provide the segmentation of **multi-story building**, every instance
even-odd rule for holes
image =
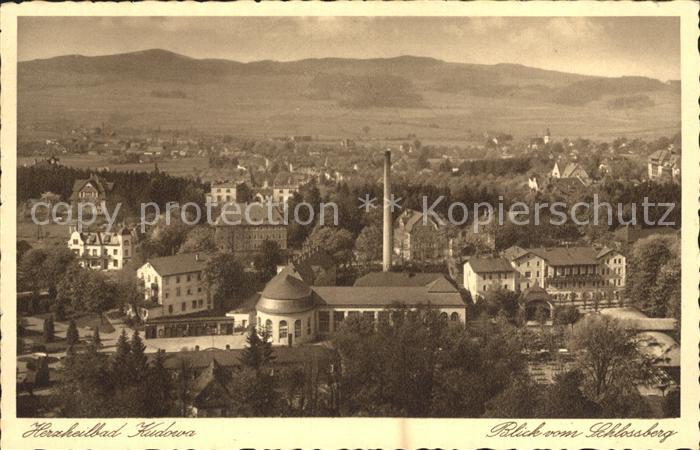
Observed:
[[[432,260],[444,257],[447,251],[447,239],[445,233],[444,226],[433,218],[418,211],[407,209],[395,220],[393,233],[394,253],[401,261],[422,260]]]
[[[187,314],[214,309],[212,297],[203,280],[203,272],[206,266],[207,256],[199,253],[185,253],[176,255],[151,259],[137,270],[137,277],[143,282],[146,305],[139,310],[139,316],[144,319]]]
[[[212,183],[209,194],[207,194],[207,201],[213,203],[228,203],[237,201],[237,187],[238,183],[234,182],[222,182],[220,183]]]
[[[260,203],[251,203],[249,204],[230,204],[226,211],[221,212],[226,215],[217,219],[216,226],[215,239],[219,249],[229,251],[235,254],[253,254],[259,251],[265,241],[274,241],[282,251],[287,249],[287,227],[282,213],[278,207]]]
[[[593,247],[524,248],[514,246],[504,251],[504,256],[518,273],[518,289],[523,290],[536,285],[543,287],[555,300],[580,299],[598,294],[604,297],[611,296],[615,299],[620,299],[620,292],[624,289],[626,277],[626,257],[617,251],[609,248],[597,249]]]
[[[68,248],[77,256],[78,262],[82,267],[89,268],[96,270],[120,270],[133,257],[134,241],[134,237],[132,231],[125,227],[123,227],[116,232],[80,232],[76,230],[72,232],[68,241]]]
[[[502,258],[488,257],[473,257],[464,263],[464,286],[471,294],[474,301],[485,296],[489,290],[500,289],[515,291],[517,290],[517,272],[506,259]]]

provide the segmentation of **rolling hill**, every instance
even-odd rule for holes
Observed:
[[[414,134],[431,141],[458,142],[475,133],[496,130],[523,136],[539,134],[547,127],[556,135],[599,136],[672,134],[680,128],[680,94],[678,84],[641,77],[604,78],[546,70],[514,64],[481,65],[444,62],[433,58],[407,56],[379,59],[320,58],[287,62],[269,61],[243,62],[215,59],[197,59],[158,49],[122,54],[91,57],[72,55],[18,63],[18,117],[20,134],[58,122],[89,125],[107,121],[119,126],[139,127],[190,128],[251,136],[306,134],[330,138],[363,136],[362,128],[371,127],[367,137],[384,138]]]

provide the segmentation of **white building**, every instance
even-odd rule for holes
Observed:
[[[474,301],[485,296],[489,290],[502,289],[513,291],[517,291],[517,273],[506,259],[502,258],[486,257],[471,257],[464,265],[464,286],[471,294]]]
[[[121,270],[128,261],[133,257],[134,239],[131,231],[125,227],[116,232],[80,232],[76,230],[72,232],[68,242],[69,249],[77,256],[79,264],[83,267],[90,268],[96,270]]]
[[[139,312],[140,317],[145,320],[162,316],[180,315],[209,310],[213,309],[213,299],[203,281],[203,272],[206,266],[206,256],[196,253],[184,253],[176,255],[151,259],[137,270],[137,277],[143,282],[146,305]]]
[[[211,203],[222,203],[237,202],[237,183],[233,182],[223,182],[221,183],[212,183],[210,191],[207,195],[207,201]]]

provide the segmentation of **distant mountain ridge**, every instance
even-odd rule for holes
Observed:
[[[448,118],[450,129],[458,130],[466,117],[479,128],[499,117],[513,116],[515,109],[522,117],[511,124],[525,130],[541,128],[534,122],[546,120],[542,127],[560,120],[573,129],[584,107],[616,112],[622,128],[646,129],[674,107],[680,91],[679,82],[664,82],[648,77],[604,77],[563,72],[507,63],[490,65],[448,62],[433,58],[407,55],[385,58],[359,59],[330,57],[285,61],[264,60],[244,62],[222,59],[197,59],[161,49],[153,49],[127,53],[97,56],[68,55],[20,62],[17,68],[21,118],[30,121],[53,120],[64,113],[80,121],[95,115],[126,114],[134,117],[147,111],[159,118],[141,117],[138,122],[198,123],[203,111],[222,111],[225,116],[236,116],[236,124],[264,117],[271,125],[255,124],[255,128],[275,127],[280,123],[301,129],[309,121],[294,111],[311,111],[323,120],[332,109],[339,121],[345,112],[377,110],[375,116],[391,109],[412,110],[423,117],[416,124],[436,130],[443,118]],[[385,124],[415,123],[397,116],[390,120],[376,118]],[[639,112],[639,118],[622,116],[632,110]],[[652,110],[654,119],[640,115]],[[666,110],[653,111],[661,103]],[[355,121],[365,120],[359,115],[351,118]],[[230,109],[248,108],[249,113]],[[231,121],[220,117],[225,126]]]

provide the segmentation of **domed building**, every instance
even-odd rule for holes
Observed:
[[[374,321],[389,320],[389,310],[394,305],[400,303],[410,307],[429,305],[439,310],[441,316],[447,321],[464,323],[466,318],[466,304],[458,290],[444,275],[418,276],[414,274],[383,273],[376,279],[365,279],[363,283],[352,286],[312,286],[291,266],[287,266],[268,282],[255,303],[255,309],[252,313],[259,333],[265,332],[273,345],[296,345],[325,337],[338,330],[344,320],[350,317],[361,317]]]
[[[313,293],[310,287],[286,267],[272,279],[264,288],[255,306],[258,330],[265,330],[273,344],[284,345],[293,345],[309,341],[315,337],[314,329],[314,304]]]

